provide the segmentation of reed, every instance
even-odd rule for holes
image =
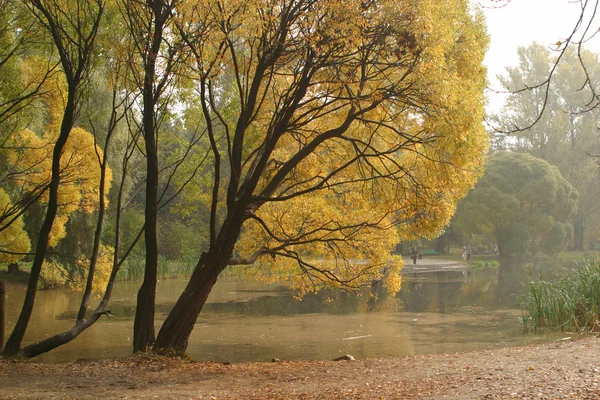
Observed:
[[[567,275],[555,281],[542,281],[528,283],[529,290],[526,294],[521,296],[521,302],[523,313],[522,319],[526,330],[531,328],[535,330],[547,327],[555,329],[578,331],[600,331],[600,263],[592,260],[583,263]]]
[[[179,260],[171,260],[163,256],[159,256],[158,261],[157,275],[159,279],[180,278],[187,278],[191,275],[196,264],[195,260],[183,258]],[[127,260],[119,272],[117,279],[123,281],[138,281],[143,279],[145,267],[145,258],[142,256],[130,256]]]
[[[144,277],[145,262],[145,258],[142,256],[129,256],[122,266],[117,276],[117,279],[123,281],[133,281],[140,280]]]

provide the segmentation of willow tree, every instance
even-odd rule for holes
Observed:
[[[399,290],[401,261],[389,254],[400,235],[434,235],[449,219],[459,198],[477,181],[489,142],[482,126],[486,69],[481,64],[488,43],[481,14],[469,8],[468,0],[393,1],[237,0],[193,2],[177,10],[183,19],[178,26],[195,59],[194,75],[199,113],[203,113],[212,152],[210,195],[209,245],[201,255],[188,284],[159,331],[154,349],[161,352],[184,352],[197,317],[220,273],[229,265],[275,275],[302,291],[323,283],[353,288],[385,275],[389,290]]]

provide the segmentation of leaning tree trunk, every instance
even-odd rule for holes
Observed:
[[[246,215],[247,198],[238,199],[239,203],[231,208],[231,212],[225,219],[218,234],[208,252],[202,254],[185,289],[178,299],[174,307],[165,320],[154,343],[153,350],[162,354],[182,354],[186,351],[189,337],[192,332],[197,319],[219,275],[229,264]]]
[[[49,237],[58,209],[58,190],[60,182],[60,159],[62,152],[70,133],[73,124],[75,112],[75,96],[74,91],[69,91],[67,102],[62,120],[60,134],[54,146],[53,152],[51,180],[49,186],[49,194],[46,215],[41,227],[38,238],[34,260],[32,264],[30,274],[26,295],[22,309],[16,324],[5,346],[3,351],[5,355],[13,356],[19,351],[33,308],[39,279],[42,267],[49,244]]]
[[[110,277],[102,300],[93,313],[86,319],[88,303],[91,296],[96,265],[98,260],[106,208],[105,200],[106,190],[106,173],[108,166],[109,147],[113,133],[120,119],[115,112],[115,101],[117,94],[116,89],[113,93],[113,111],[110,118],[109,127],[105,141],[103,158],[100,167],[101,174],[99,192],[99,207],[94,237],[94,241],[86,285],[75,324],[68,330],[52,336],[33,344],[23,347],[23,356],[30,358],[43,354],[72,341],[97,321],[102,315],[107,314],[106,308],[110,299],[120,264],[118,260],[120,248],[120,214],[126,171],[126,163],[124,163],[120,186],[117,198],[117,218],[115,226],[116,231],[113,264]]]
[[[196,267],[186,287],[161,327],[154,346],[155,351],[162,354],[184,354],[188,345],[188,341],[197,319],[221,271],[226,267],[226,263],[216,263],[213,257],[206,253],[204,253]]]

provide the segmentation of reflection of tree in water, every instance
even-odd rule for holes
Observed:
[[[503,262],[498,268],[498,275],[495,293],[496,304],[502,306],[515,307],[519,305],[518,295],[522,293],[525,287],[524,285],[528,280],[528,269],[526,263],[514,262]]]
[[[548,280],[563,275],[568,268],[557,263],[551,262],[546,262],[534,264],[521,262],[514,260],[505,260],[496,268],[485,268],[479,271],[472,272],[472,284],[462,286],[461,295],[465,304],[495,308],[512,308],[519,307],[519,295],[528,290],[527,283],[532,280],[537,281],[541,278]]]
[[[397,296],[389,296],[383,285],[374,281],[370,288],[366,288],[358,294],[334,289],[324,290],[317,293],[308,294],[301,300],[295,299],[294,292],[286,289],[260,290],[265,295],[248,299],[213,302],[205,304],[203,312],[218,314],[228,314],[252,316],[286,316],[315,313],[330,314],[350,314],[364,312],[422,312],[427,311],[444,313],[461,306],[471,306],[493,308],[518,307],[518,294],[527,289],[524,284],[532,279],[538,280],[541,274],[545,280],[564,273],[564,266],[547,264],[532,265],[505,261],[500,267],[477,270],[464,274],[456,271],[404,274],[402,287]],[[115,318],[128,318],[135,314],[135,304],[128,302],[113,302],[110,308]],[[157,302],[156,309],[157,314],[167,314],[173,306],[173,302]],[[248,291],[236,290],[242,294]],[[64,316],[71,318],[70,314]]]
[[[497,279],[498,273],[496,268],[484,268],[483,270],[477,271],[465,271],[464,283],[460,289],[460,296],[462,305],[471,306],[494,307],[496,300],[494,295],[497,284]]]
[[[359,293],[355,293],[339,290],[330,289],[320,291],[316,293],[310,293],[301,299],[294,298],[294,291],[284,290],[276,290],[254,298],[241,300],[235,299],[227,301],[206,303],[203,308],[203,313],[226,314],[253,316],[270,316],[275,315],[288,316],[302,314],[320,313],[327,314],[349,314],[373,310],[369,305],[371,296],[367,288]],[[111,312],[116,317],[132,317],[135,313],[135,305],[130,302],[114,302],[111,306]],[[157,314],[167,314],[173,307],[174,303],[170,301],[157,303],[156,308]],[[377,300],[377,310],[380,311],[380,302]]]
[[[528,269],[525,263],[505,262],[500,265],[495,267],[489,267],[474,271],[470,271],[471,276],[466,280],[465,284],[461,288],[461,297],[464,305],[478,306],[492,308],[513,308],[519,306],[518,298],[518,294],[522,292],[528,275]]]
[[[461,304],[460,299],[460,289],[463,284],[462,275],[460,272],[448,271],[438,271],[440,272],[411,274],[404,275],[403,286],[398,296],[399,296],[403,303],[403,310],[413,312],[431,311],[445,313],[447,309],[455,307]]]
[[[336,314],[344,314],[355,313],[367,307],[365,305],[368,298],[368,294],[364,293],[357,294],[339,290],[323,290],[316,293],[310,293],[300,300],[293,297],[294,293],[290,291],[283,292],[277,296],[265,296],[243,302],[233,301],[205,304],[202,312],[213,313],[228,313],[248,315],[283,315],[287,316],[301,314],[317,313]]]

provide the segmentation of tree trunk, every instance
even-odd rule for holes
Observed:
[[[107,158],[108,146],[105,146],[105,151],[103,161],[101,167],[101,173],[99,199],[99,208],[92,252],[91,256],[86,284],[77,318],[77,322],[85,319],[87,311],[90,296],[92,292],[96,267],[98,258],[103,226],[105,211],[105,186],[107,162]],[[108,138],[107,143],[108,145],[109,140]]]
[[[106,307],[111,297],[113,288],[120,265],[116,260],[118,256],[118,245],[116,247],[115,259],[107,287],[103,298],[92,315],[87,319],[82,320],[78,319],[73,327],[67,331],[58,334],[36,343],[30,345],[23,348],[23,356],[31,358],[52,350],[73,340],[82,332],[91,326],[103,315],[107,313]]]
[[[235,244],[239,236],[245,217],[247,199],[240,198],[238,207],[231,209],[231,214],[226,218],[216,239],[214,244],[208,252],[202,254],[185,289],[162,325],[153,348],[157,352],[163,354],[183,354],[187,349],[188,339],[191,334],[197,319],[219,275],[230,262]]]
[[[146,195],[145,222],[145,238],[146,254],[144,279],[137,296],[137,304],[134,324],[133,347],[133,352],[145,351],[154,344],[155,336],[154,324],[155,304],[155,297],[158,262],[157,219],[158,208],[157,204],[158,194],[158,161],[154,128],[154,104],[152,100],[152,92],[150,86],[149,93],[144,95],[144,134],[146,146],[147,168]]]
[[[8,266],[8,273],[11,274],[17,274],[21,272],[18,262],[13,262],[15,263],[9,263]]]
[[[585,223],[585,219],[582,213],[578,212],[575,218],[574,225],[574,250],[584,250],[584,245]]]
[[[216,281],[219,274],[226,265],[218,265],[209,261],[210,257],[204,253],[194,271],[194,272],[182,294],[164,322],[160,330],[153,348],[157,353],[171,355],[185,353],[188,344],[188,340],[196,322],[197,318],[211,291]]]
[[[445,233],[441,235],[436,239],[435,250],[439,253],[437,254],[442,254],[446,252],[446,250],[448,242],[448,235]]]
[[[46,215],[40,230],[37,243],[36,250],[30,273],[26,295],[21,312],[13,330],[4,348],[4,354],[10,356],[16,355],[19,350],[31,316],[34,304],[40,274],[48,246],[50,233],[58,208],[58,190],[60,182],[60,158],[64,147],[68,138],[73,125],[75,110],[75,95],[74,91],[69,91],[68,98],[63,117],[60,134],[53,148],[52,171],[51,180],[49,186],[49,194]]]
[[[163,81],[157,85],[155,81],[157,77],[156,65],[158,56],[164,39],[163,32],[166,22],[171,15],[172,6],[169,2],[149,1],[145,4],[150,8],[151,24],[147,26],[150,40],[148,52],[144,56],[143,107],[143,133],[145,145],[147,164],[145,218],[145,235],[146,257],[144,279],[137,296],[137,305],[134,323],[133,352],[145,351],[154,345],[155,338],[154,321],[155,309],[155,298],[158,262],[157,218],[158,210],[158,182],[159,176],[156,131],[156,107],[166,76],[163,76]],[[163,73],[169,75],[169,69]]]

